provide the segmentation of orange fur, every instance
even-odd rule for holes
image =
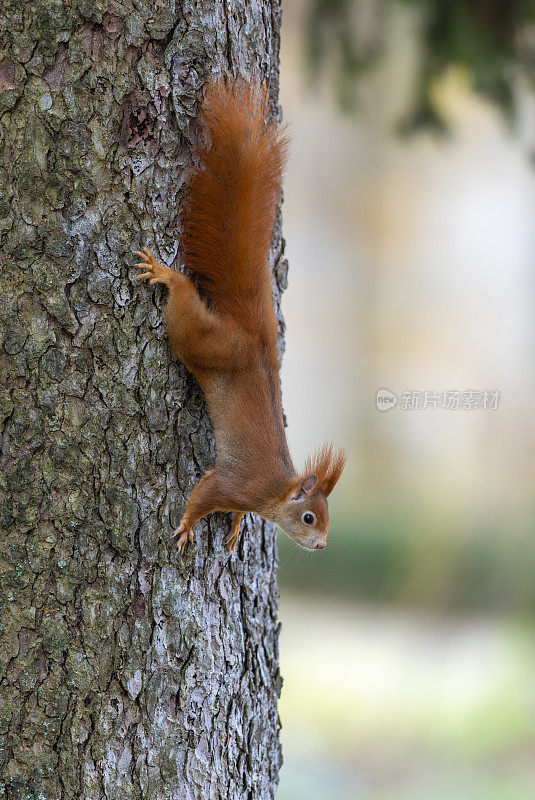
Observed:
[[[287,141],[285,136],[273,121],[267,121],[267,92],[260,85],[250,85],[243,81],[228,83],[220,81],[209,84],[205,90],[199,120],[204,136],[194,151],[195,166],[190,177],[183,214],[183,228],[181,250],[184,265],[195,273],[219,310],[240,319],[241,324],[256,331],[264,319],[266,306],[271,303],[271,278],[267,259],[281,197],[281,184]]]
[[[324,444],[314,455],[308,458],[304,468],[303,476],[314,475],[318,477],[318,482],[313,492],[321,491],[326,497],[330,494],[341,476],[346,462],[346,456],[343,450],[334,448],[331,444]]]
[[[207,87],[199,113],[203,143],[197,146],[182,216],[183,234],[181,245],[182,259],[208,297],[205,303],[190,278],[157,262],[147,248],[139,252],[145,272],[136,277],[168,285],[167,328],[175,354],[196,377],[206,396],[215,431],[216,457],[215,467],[204,475],[193,491],[176,534],[180,551],[193,539],[193,524],[215,510],[233,512],[233,526],[226,542],[228,550],[235,550],[242,514],[253,511],[278,524],[297,542],[308,549],[324,548],[328,527],[327,497],[343,470],[343,454],[327,445],[310,461],[303,475],[298,477],[289,454],[282,415],[276,341],[277,328],[272,299],[268,254],[280,200],[286,138],[272,122],[266,122],[267,93],[258,86],[220,81]]]

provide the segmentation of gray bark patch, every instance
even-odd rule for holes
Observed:
[[[193,487],[214,456],[212,430],[202,395],[191,376],[172,357],[162,319],[164,292],[135,283],[132,250],[147,244],[167,263],[176,262],[180,231],[179,212],[195,122],[195,100],[209,74],[262,75],[270,81],[273,114],[277,115],[280,5],[263,0],[155,5],[143,0],[109,10],[93,0],[4,3],[0,61],[0,117],[3,164],[0,168],[0,376],[0,526],[1,625],[0,630],[0,796],[13,800],[228,800],[274,798],[280,759],[276,702],[279,695],[276,554],[274,528],[249,514],[236,557],[228,556],[222,545],[230,520],[222,514],[201,522],[185,559],[179,558],[170,537]],[[282,333],[279,300],[286,274],[279,228],[273,246],[274,296]]]

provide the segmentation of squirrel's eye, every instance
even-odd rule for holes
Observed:
[[[307,525],[313,525],[315,521],[315,515],[312,513],[308,512],[303,514],[302,518],[303,522]]]

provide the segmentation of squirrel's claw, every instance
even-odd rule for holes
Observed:
[[[245,514],[235,512],[232,516],[232,523],[231,528],[224,540],[225,549],[231,554],[235,552],[239,540],[241,520]]]
[[[177,273],[156,261],[154,257],[148,248],[143,249],[147,252],[138,251],[134,251],[136,255],[143,259],[143,261],[135,265],[138,268],[146,270],[147,271],[134,277],[136,280],[149,279],[149,284],[152,285],[158,283],[162,283],[170,287],[172,282],[175,278]]]
[[[138,256],[146,262],[151,262],[149,261],[155,262],[154,256],[148,248],[144,247],[142,251],[133,251],[134,254]]]
[[[172,538],[179,537],[176,544],[179,552],[183,553],[185,549],[188,542],[193,542],[194,534],[192,529],[183,528],[181,524],[178,529],[172,534]]]
[[[235,552],[239,537],[239,535],[235,535],[232,531],[225,539],[224,542],[226,551],[232,554]]]
[[[224,538],[224,543],[226,551],[230,553],[234,553],[236,549],[239,540],[240,530],[240,525],[238,521],[237,525],[233,525],[228,535]]]

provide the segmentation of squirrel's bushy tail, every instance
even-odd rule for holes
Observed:
[[[271,281],[267,259],[280,200],[282,174],[285,160],[286,136],[274,122],[266,122],[267,108],[267,92],[257,84],[248,84],[244,81],[229,81],[219,80],[206,86],[200,108],[199,120],[202,131],[194,153],[194,165],[189,181],[182,216],[181,254],[184,265],[194,272],[218,309],[235,317],[244,325],[256,327],[262,324],[266,300],[271,301]]]

